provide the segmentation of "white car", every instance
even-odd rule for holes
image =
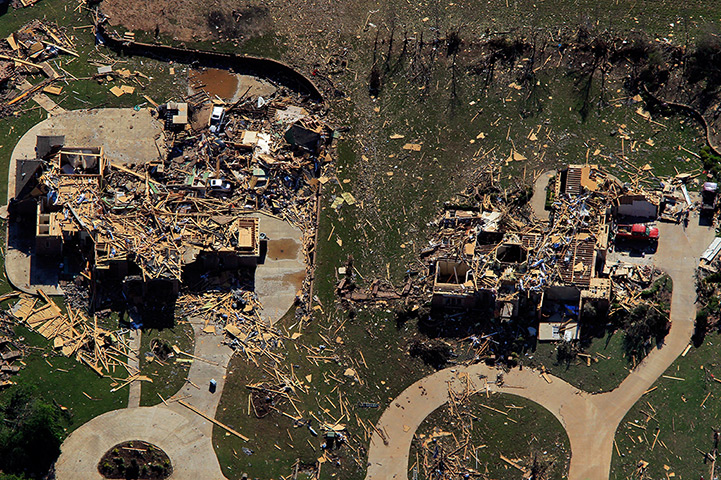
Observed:
[[[225,111],[221,106],[217,106],[213,108],[210,119],[210,131],[213,133],[220,133],[223,127],[223,123],[225,119]]]
[[[231,185],[228,181],[221,179],[210,179],[208,185],[210,190],[214,192],[221,192],[225,193],[231,191]]]

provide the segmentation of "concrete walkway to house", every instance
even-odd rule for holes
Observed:
[[[140,350],[141,346],[142,330],[138,329],[136,330],[131,330],[130,335],[129,350],[127,362],[129,366],[139,371],[140,367]],[[141,381],[135,381],[128,386],[129,390],[129,395],[128,408],[135,408],[140,406],[141,392]]]
[[[544,221],[548,220],[550,212],[545,209],[547,194],[547,189],[549,186],[550,179],[556,175],[556,170],[550,170],[539,175],[534,182],[534,189],[530,204],[533,211],[537,218]]]
[[[565,428],[570,440],[572,454],[569,475],[569,480],[605,480],[609,478],[614,438],[618,425],[631,408],[682,352],[689,343],[693,333],[696,307],[694,274],[701,254],[714,238],[714,228],[699,226],[698,216],[693,216],[688,226],[663,223],[659,224],[661,239],[658,250],[654,256],[654,264],[669,274],[674,282],[670,318],[672,327],[663,344],[651,352],[616,389],[607,393],[594,395],[578,390],[557,377],[552,377],[552,383],[546,383],[536,371],[514,369],[504,377],[504,387],[490,386],[491,391],[512,393],[536,402],[552,412]],[[385,441],[377,432],[373,435],[369,449],[367,480],[408,479],[408,458],[411,441],[418,427],[429,414],[448,401],[448,385],[463,386],[466,373],[473,382],[473,391],[485,391],[484,381],[478,375],[483,375],[493,382],[498,371],[481,364],[460,368],[446,369],[419,380],[394,399],[381,417],[377,425],[377,431],[385,432]],[[507,388],[515,385],[522,388]]]
[[[212,445],[213,423],[171,399],[152,407],[138,407],[112,411],[96,417],[73,432],[61,446],[61,454],[56,464],[56,479],[61,480],[84,479],[103,479],[97,469],[98,463],[104,453],[123,441],[142,440],[160,447],[170,458],[174,471],[170,478],[177,480],[195,480],[200,478],[213,480],[224,479]],[[205,323],[202,319],[190,318],[195,334],[195,356],[205,360],[194,360],[189,371],[188,381],[174,397],[181,399],[210,417],[214,417],[223,389],[227,366],[233,351],[223,343],[224,337],[219,328],[216,334],[203,333]],[[209,390],[210,379],[216,379],[217,387],[215,393]]]

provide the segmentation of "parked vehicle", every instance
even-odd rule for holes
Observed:
[[[634,224],[632,225],[617,225],[615,235],[615,239],[638,240],[657,242],[659,238],[659,228],[644,224]]]
[[[211,192],[217,192],[226,193],[231,191],[231,185],[228,181],[221,179],[210,179],[208,185]]]
[[[701,214],[712,214],[715,210],[717,205],[718,199],[718,184],[714,182],[704,182],[702,192],[701,198],[702,196]]]
[[[225,114],[225,110],[221,107],[215,106],[212,111],[209,124],[210,128],[210,132],[216,134],[222,132],[224,126]]]

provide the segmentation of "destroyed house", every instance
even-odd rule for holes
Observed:
[[[102,178],[107,169],[107,164],[102,147],[68,147],[62,146],[58,152],[48,158],[51,168],[50,172],[45,172],[42,177],[47,194],[41,198],[37,205],[35,251],[38,255],[57,256],[62,254],[64,244],[77,240],[86,245],[92,240],[91,229],[98,210]]]
[[[228,217],[209,217],[201,213],[158,213],[142,211],[132,214],[107,214],[102,221],[104,228],[98,229],[96,236],[96,268],[109,269],[114,261],[131,261],[141,269],[144,278],[165,278],[182,281],[183,267],[196,261],[200,254],[224,256],[226,265],[231,263],[255,265],[260,250],[258,218],[246,216]]]
[[[556,194],[565,194],[571,196],[578,196],[587,191],[594,192],[599,189],[599,184],[606,179],[600,172],[597,165],[569,165],[566,169],[562,170],[556,178]]]
[[[484,288],[491,289],[496,288],[497,284],[504,285],[516,285],[528,270],[528,260],[533,251],[538,247],[541,237],[536,234],[501,234],[497,232],[483,232],[480,236],[474,252],[473,264],[474,270],[478,272],[477,283]]]
[[[105,177],[110,168],[101,147],[63,147],[48,161],[50,168],[40,178],[47,192],[37,204],[36,251],[39,255],[62,255],[64,245],[71,243],[91,252],[94,272],[107,272],[116,277],[123,277],[133,270],[139,270],[144,280],[167,279],[174,283],[176,292],[182,277],[183,267],[196,261],[200,254],[222,256],[224,266],[255,265],[260,252],[258,218],[245,215],[210,215],[197,207],[181,193],[174,195],[172,205],[148,205],[144,202],[131,202],[123,187],[107,185]],[[158,189],[157,182],[148,179],[148,187]]]
[[[466,309],[476,307],[476,288],[471,268],[465,261],[446,258],[437,260],[433,289],[432,306],[437,307]]]

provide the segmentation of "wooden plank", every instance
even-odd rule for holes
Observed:
[[[242,439],[247,442],[249,438],[236,431],[224,424],[206,414],[189,404],[182,400],[178,400],[178,403],[206,419],[207,420],[224,429],[230,433]]]
[[[30,62],[25,60],[0,54],[0,59],[8,60],[11,61],[36,68],[41,70],[44,68],[43,67],[35,63]]]

